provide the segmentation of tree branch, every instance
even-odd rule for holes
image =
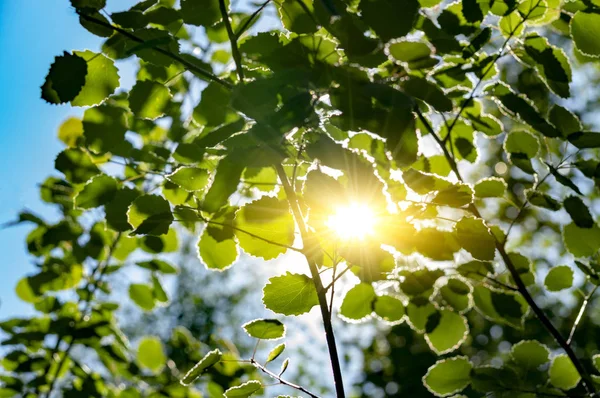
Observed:
[[[227,88],[231,88],[233,86],[228,82],[224,81],[213,74],[191,63],[178,55],[154,45],[149,47],[158,52],[175,60],[183,65],[190,71],[198,73],[198,74]],[[96,24],[113,30],[140,44],[146,44],[146,41],[123,29],[84,13],[78,10],[77,12],[80,17],[85,20]]]
[[[237,43],[237,37],[232,28],[231,24],[227,10],[227,7],[224,0],[219,0],[219,4],[220,10],[223,20],[231,45],[232,54],[235,63],[238,76],[241,84],[244,80],[244,75],[243,71],[241,54],[240,54]]]
[[[320,398],[316,394],[312,393],[303,387],[288,381],[275,374],[259,363],[255,359],[250,359],[250,363],[258,369],[277,381],[281,384],[288,386],[304,393],[308,395],[312,398]]]
[[[326,292],[321,281],[317,264],[311,258],[305,247],[304,255],[307,260],[314,285],[316,289],[324,327],[334,379],[336,394],[337,398],[345,398],[342,375],[330,314],[327,301]],[[309,231],[304,221],[295,192],[292,188],[288,180],[282,165],[278,164],[275,166],[280,180],[283,185],[287,198],[290,207],[300,231],[304,245],[307,245],[310,241]]]
[[[598,288],[600,286],[596,285],[590,293],[584,297],[584,301],[583,301],[580,309],[572,327],[567,340],[567,344],[570,344],[574,336],[576,330],[582,318],[588,304],[591,298]]]

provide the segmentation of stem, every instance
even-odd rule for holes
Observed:
[[[227,88],[232,88],[230,83],[220,79],[213,74],[189,62],[178,55],[157,46],[148,46],[156,51],[177,61],[187,68],[187,70],[195,72],[214,82],[218,83]],[[96,24],[113,30],[140,44],[146,44],[146,41],[123,29],[84,13],[80,11],[77,11],[80,17],[85,20]]]
[[[590,293],[586,296],[585,297],[577,316],[572,327],[567,340],[567,344],[570,344],[574,336],[576,330],[584,314],[589,301],[598,288],[597,284]]]
[[[527,289],[517,269],[505,250],[504,243],[499,240],[494,234],[491,234],[495,241],[496,248],[499,252],[516,285],[517,290],[526,301],[538,319],[570,358],[578,372],[581,375],[584,386],[589,393],[595,393],[595,389],[592,381],[589,377],[583,366],[568,343],[537,304]],[[415,111],[420,119],[440,146],[448,162],[460,181],[465,182],[460,174],[455,160],[450,154],[441,139],[437,136],[429,123],[422,114],[419,109],[415,105]],[[481,220],[482,218],[475,204],[471,204],[468,210]]]
[[[311,258],[306,251],[304,255],[307,260],[314,285],[316,289],[323,322],[334,379],[336,394],[337,398],[345,398],[342,375],[330,314],[327,301],[326,292],[321,281],[317,264]],[[276,169],[285,191],[289,205],[300,230],[304,246],[310,241],[309,232],[303,218],[295,192],[292,188],[288,180],[282,165],[277,163]]]
[[[235,37],[238,38],[247,30],[250,25],[262,10],[269,4],[271,0],[266,0],[246,21],[235,33]]]
[[[284,379],[270,371],[264,366],[259,363],[251,358],[250,363],[258,369],[279,382],[281,384],[288,386],[304,393],[308,395],[313,398],[320,398],[316,394],[312,393],[303,387],[299,385],[295,384]]]
[[[225,5],[225,0],[219,0],[220,11],[222,16],[223,20],[231,45],[232,55],[234,59],[239,80],[243,83],[244,79],[244,75],[242,65],[242,60],[241,55],[238,48],[237,41],[237,37],[233,30],[230,22],[226,4]]]

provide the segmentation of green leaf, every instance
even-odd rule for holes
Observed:
[[[369,283],[359,283],[350,289],[346,294],[342,302],[340,309],[340,315],[345,319],[358,321],[363,319],[370,315],[373,311],[374,303],[377,297],[373,286]]]
[[[509,161],[526,172],[532,174],[534,170],[531,163],[531,159],[537,155],[539,151],[539,141],[534,135],[526,131],[514,131],[507,134],[504,144],[504,150],[508,153]]]
[[[238,259],[238,253],[235,241],[232,239],[227,239],[220,241],[218,241],[210,235],[208,229],[206,229],[202,234],[198,243],[198,252],[201,259],[208,269],[223,271],[232,265]]]
[[[469,279],[477,280],[481,280],[490,274],[494,274],[494,269],[491,263],[487,262],[475,261],[470,261],[470,262],[462,264],[457,267],[457,272],[461,275]]]
[[[575,146],[580,149],[599,148],[600,146],[600,133],[594,132],[589,132],[580,131],[569,134],[567,138],[571,144]]]
[[[420,99],[434,107],[437,110],[441,112],[448,112],[452,110],[453,106],[452,102],[437,85],[423,78],[416,77],[412,77],[402,83],[402,88],[407,94]]]
[[[54,62],[51,66],[45,81],[41,88],[41,98],[52,104],[62,104],[71,101],[76,98],[81,91],[86,81],[86,77],[88,73],[88,66],[86,60],[78,55],[65,52],[62,56],[57,56]]]
[[[177,268],[163,260],[157,259],[152,260],[148,261],[137,262],[136,265],[149,270],[159,272],[165,274],[177,274]]]
[[[83,126],[82,121],[78,118],[74,117],[70,117],[63,122],[59,128],[57,135],[60,140],[67,146],[72,148],[76,147],[80,145],[83,134]]]
[[[594,225],[594,220],[590,213],[589,209],[584,203],[580,197],[574,196],[569,196],[563,201],[563,205],[565,209],[569,214],[571,218],[576,225],[581,228],[592,228]]]
[[[505,195],[507,187],[505,180],[495,177],[491,177],[482,180],[477,183],[474,188],[474,192],[476,197],[482,198],[497,197],[502,197]]]
[[[285,315],[299,315],[308,312],[314,306],[318,304],[318,300],[317,293],[311,278],[302,274],[293,274],[288,272],[284,275],[270,278],[268,283],[263,290],[263,302],[265,306],[273,312]]]
[[[496,246],[494,237],[490,233],[488,229],[484,224],[482,220],[468,217],[463,217],[455,226],[456,237],[461,247],[462,247],[474,256],[474,258],[485,261],[490,261],[494,259]]]
[[[471,289],[469,285],[458,278],[450,278],[445,285],[440,288],[439,292],[445,304],[446,304],[458,312],[464,312],[472,307]],[[486,274],[482,272],[484,276]]]
[[[118,69],[114,66],[114,61],[101,54],[100,54],[88,50],[84,51],[74,51],[74,54],[85,60],[87,64],[87,73],[84,85],[78,95],[70,102],[74,106],[89,106],[96,105],[101,103],[114,93],[119,86],[119,78]]]
[[[473,294],[474,302],[477,310],[487,318],[497,322],[504,323],[516,328],[521,328],[524,316],[528,310],[528,306],[522,297],[516,295],[508,292],[497,291],[482,285],[474,286]]]
[[[529,197],[529,201],[532,205],[544,208],[552,211],[556,211],[561,209],[561,203],[557,200],[546,194],[537,191],[532,193],[531,193]]]
[[[600,371],[600,354],[595,354],[594,356],[593,354],[592,361],[593,365],[597,371]]]
[[[580,228],[574,223],[572,223],[563,227],[563,240],[568,251],[576,257],[585,257],[592,256],[600,250],[600,227],[595,223],[592,228]]]
[[[558,169],[547,163],[546,164],[549,168],[550,173],[555,177],[556,181],[565,186],[570,188],[574,191],[580,195],[582,195],[582,194],[577,185],[567,177],[561,174]]]
[[[577,11],[570,21],[570,30],[571,36],[575,44],[576,49],[583,54],[587,56],[596,58],[600,56],[600,43],[598,40],[600,33],[600,14],[581,11]]]
[[[386,51],[391,58],[412,70],[425,69],[435,66],[440,61],[432,57],[433,49],[427,42],[419,41],[401,40],[399,41],[394,41],[388,44]]]
[[[106,5],[106,0],[70,0],[72,6],[76,8],[87,8],[95,10],[99,10],[105,7]]]
[[[554,386],[563,390],[569,390],[575,388],[581,379],[581,377],[571,360],[566,354],[559,354],[552,361],[549,371],[550,383]]]
[[[551,268],[545,279],[544,283],[547,289],[554,292],[569,288],[573,285],[573,270],[569,266],[563,265]]]
[[[155,374],[159,374],[166,365],[167,359],[165,354],[163,345],[161,341],[158,337],[145,337],[139,342],[137,353],[137,362],[143,367],[150,370]]]
[[[130,108],[136,117],[145,119],[154,120],[164,115],[170,102],[172,97],[169,88],[163,84],[147,80],[142,81],[138,81],[129,93],[129,102]]]
[[[207,170],[201,168],[184,166],[179,168],[174,172],[166,176],[167,179],[181,188],[189,192],[192,192],[204,189],[208,182],[209,176]]]
[[[549,349],[544,345],[534,340],[523,340],[514,345],[511,350],[511,356],[514,362],[524,369],[528,370],[534,370],[549,361]]]
[[[250,396],[256,393],[262,389],[262,385],[259,381],[255,380],[250,380],[238,386],[232,387],[226,390],[224,396],[227,398],[245,398]]]
[[[151,311],[155,306],[155,302],[154,298],[153,287],[149,285],[143,284],[131,284],[129,287],[129,295],[132,301],[136,304],[142,309],[146,311]]]
[[[300,0],[283,0],[282,2],[277,4],[280,18],[285,29],[298,34],[307,34],[316,32],[318,28],[315,20],[313,14],[314,11],[312,1]]]
[[[129,224],[133,226],[134,230],[133,234],[154,235],[160,235],[168,233],[170,225],[174,219],[168,202],[160,196],[147,194],[138,197],[132,203],[127,213]]]
[[[383,295],[381,296],[377,296],[374,303],[373,309],[376,315],[383,320],[390,323],[396,324],[403,320],[405,314],[405,310],[403,302],[399,299],[395,297],[387,295]]]
[[[278,358],[285,349],[286,345],[285,343],[281,343],[272,349],[269,353],[266,360],[265,364],[273,361]]]
[[[274,319],[257,319],[247,323],[242,326],[248,334],[252,337],[259,339],[268,340],[272,340],[282,338],[285,336],[285,327],[283,323],[278,320]]]
[[[66,179],[70,182],[75,184],[84,183],[101,172],[93,162],[89,154],[79,149],[73,148],[62,151],[55,159],[55,168],[64,174]]]
[[[198,124],[209,127],[214,127],[226,123],[230,123],[238,118],[236,114],[230,107],[231,95],[231,91],[219,84],[212,82],[203,90],[200,102],[193,112],[193,118]]]
[[[213,213],[218,211],[222,207],[227,205],[230,196],[235,193],[239,184],[244,168],[243,162],[241,161],[238,153],[233,153],[220,160],[216,170],[216,173],[212,183],[203,201],[202,210]]]
[[[132,227],[129,223],[127,215],[127,212],[131,204],[140,194],[138,190],[127,187],[122,187],[116,191],[111,201],[105,204],[105,216],[108,226],[116,231],[123,232],[130,230]]]
[[[128,129],[128,112],[123,108],[107,104],[104,104],[87,109],[83,118],[83,133],[87,147],[97,153],[115,152],[119,154],[125,143],[125,135]]]
[[[563,138],[566,138],[573,133],[581,131],[583,127],[580,121],[577,116],[570,111],[560,105],[554,104],[549,112],[549,121],[557,127],[561,132]]]
[[[423,378],[423,383],[428,390],[437,397],[445,397],[460,392],[470,384],[471,380],[470,374],[472,369],[472,365],[469,361],[467,357],[454,357],[446,359],[440,360],[428,369],[427,373]]]
[[[106,175],[99,175],[93,177],[74,198],[74,205],[83,209],[89,209],[101,206],[106,204],[112,200],[117,192],[118,188],[118,184],[115,179]]]
[[[360,19],[368,24],[383,41],[387,41],[407,35],[412,29],[420,7],[418,0],[407,0],[400,2],[392,0],[364,0],[359,3],[359,8],[362,18]]]
[[[181,14],[185,23],[200,26],[210,27],[222,19],[219,7],[219,0],[181,0]]]
[[[221,361],[222,355],[221,351],[218,348],[206,354],[196,365],[190,369],[180,381],[182,385],[187,386],[191,384],[199,377],[208,369]]]
[[[451,352],[458,348],[467,338],[469,330],[466,318],[457,313],[447,309],[439,311],[440,317],[435,326],[432,330],[428,330],[425,335],[425,338],[432,350],[439,355]]]
[[[236,212],[235,221],[236,228],[235,233],[238,240],[240,247],[247,253],[254,256],[261,257],[266,260],[275,258],[281,254],[285,253],[288,249],[278,245],[284,245],[291,246],[293,242],[295,226],[293,218],[289,211],[287,202],[281,201],[276,198],[266,196],[258,200],[247,204],[242,207]],[[246,232],[274,242],[277,244],[269,243],[250,235]]]

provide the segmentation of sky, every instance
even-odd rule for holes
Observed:
[[[56,136],[57,129],[63,120],[72,115],[81,115],[84,110],[67,105],[55,106],[45,103],[40,97],[40,87],[55,56],[60,55],[64,51],[88,49],[99,51],[101,40],[89,33],[80,26],[76,15],[68,0],[0,0],[0,175],[2,179],[0,186],[0,224],[16,219],[18,212],[26,208],[43,215],[52,216],[52,210],[40,201],[38,185],[54,172],[54,157],[64,148]],[[20,301],[14,293],[14,287],[20,278],[33,271],[33,258],[26,253],[25,238],[31,227],[31,223],[18,226],[0,230],[0,320],[26,313],[31,310],[29,305]],[[118,0],[119,6],[123,7],[123,0]]]

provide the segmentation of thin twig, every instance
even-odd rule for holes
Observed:
[[[281,384],[288,386],[304,393],[308,395],[313,398],[319,398],[319,396],[309,391],[301,386],[288,381],[270,371],[264,366],[259,363],[253,359],[251,359],[250,362],[252,364],[258,369],[272,378],[276,380]]]
[[[597,284],[590,293],[586,296],[585,297],[577,316],[572,327],[567,340],[567,344],[571,344],[573,338],[576,330],[582,318],[588,304],[591,298],[598,288]]]
[[[239,38],[246,30],[258,15],[271,1],[272,0],[267,0],[254,12],[253,12],[243,25],[239,28],[235,34],[236,38]]]

